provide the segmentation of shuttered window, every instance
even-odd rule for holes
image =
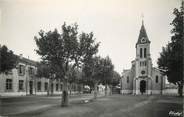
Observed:
[[[140,48],[140,58],[142,58],[142,48]]]
[[[23,90],[23,85],[24,81],[23,80],[19,80],[19,90]]]
[[[6,79],[6,90],[12,90],[12,79]]]
[[[155,82],[158,83],[158,76],[156,76]]]

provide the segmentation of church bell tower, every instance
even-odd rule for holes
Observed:
[[[136,82],[136,90],[139,90],[135,92],[137,93],[135,94],[143,93],[141,92],[148,94],[149,94],[148,89],[149,91],[148,87],[151,87],[147,85],[149,85],[149,79],[151,79],[152,63],[150,52],[150,43],[151,43],[147,35],[146,30],[144,25],[144,21],[142,19],[142,24],[138,38],[138,40],[136,44],[136,62],[135,60],[136,64],[135,74]]]

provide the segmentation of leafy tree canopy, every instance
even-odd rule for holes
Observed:
[[[76,24],[67,26],[65,22],[62,26],[62,31],[60,34],[56,28],[54,31],[45,32],[42,29],[39,33],[39,38],[35,36],[36,45],[37,43],[38,49],[35,51],[40,55],[41,55],[43,61],[47,61],[52,67],[56,73],[54,73],[58,76],[64,76],[68,75],[69,67],[72,67],[72,69],[76,67],[81,67],[82,63],[87,59],[88,59],[98,52],[98,49],[99,43],[95,43],[95,40],[92,32],[88,34],[87,33],[83,33],[79,35],[78,34],[78,25]]]
[[[112,81],[113,75],[113,71],[114,67],[109,57],[103,58],[99,57],[101,56],[96,57],[98,56],[94,57],[86,62],[83,67],[83,70],[85,78],[87,78],[87,81],[95,83],[93,82],[96,82],[106,84],[110,84]]]
[[[183,28],[184,24],[183,20],[184,18],[184,10],[183,5],[180,10],[179,10],[175,8],[173,12],[173,13],[175,16],[171,24],[173,27],[172,31],[171,29],[171,35],[172,33],[171,41],[166,45],[167,46],[162,48],[162,52],[160,54],[160,58],[158,58],[158,65],[161,70],[167,75],[169,83],[170,82],[178,85],[180,90],[182,89],[183,83],[183,48],[184,32]]]
[[[13,51],[8,49],[4,44],[2,47],[0,45],[0,73],[6,73],[7,72],[16,66],[17,60],[17,56],[13,54]]]
[[[113,73],[112,85],[115,86],[117,86],[120,82],[121,77],[119,73],[115,71]]]

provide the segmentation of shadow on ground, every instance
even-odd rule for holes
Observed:
[[[70,106],[64,108],[60,106],[60,103],[55,103],[50,106],[41,108],[33,111],[22,113],[15,114],[12,116],[33,117],[84,117],[175,117],[169,114],[170,111],[181,112],[183,111],[183,102],[182,98],[171,96],[160,96],[156,95],[148,96],[142,96],[122,95],[113,95],[111,96],[105,97],[101,97],[94,101],[95,100],[90,100],[86,99],[78,100],[77,99],[72,102],[71,102]],[[53,102],[54,102],[59,100],[54,99]]]

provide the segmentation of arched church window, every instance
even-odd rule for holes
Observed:
[[[146,53],[146,48],[144,48],[144,58],[146,58],[147,52]]]
[[[142,48],[140,48],[140,58],[142,58]]]
[[[158,77],[157,75],[155,81],[156,79],[156,83],[158,83]]]
[[[141,72],[142,75],[146,73],[145,72],[143,69]]]
[[[127,76],[127,83],[129,83],[129,76]]]

